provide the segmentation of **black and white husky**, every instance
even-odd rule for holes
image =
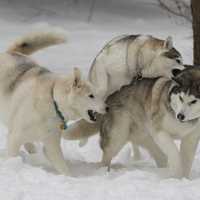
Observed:
[[[189,175],[200,135],[199,128],[200,130],[200,69],[193,67],[183,71],[173,80],[169,80],[165,78],[149,79],[144,79],[123,87],[120,91],[115,93],[108,98],[107,102],[111,111],[102,117],[100,124],[101,146],[103,150],[103,156],[102,161],[104,165],[109,166],[112,159],[128,141],[130,141],[147,149],[155,160],[158,166],[162,167],[166,165],[166,158],[167,158],[170,171],[170,176],[180,178],[184,176],[188,177]],[[178,149],[173,139],[181,139],[180,152]]]

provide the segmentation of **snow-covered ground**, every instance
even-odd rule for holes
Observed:
[[[191,175],[191,180],[184,179],[180,180],[172,179],[163,179],[160,170],[156,168],[153,161],[146,152],[142,152],[143,160],[134,162],[131,158],[131,149],[129,145],[124,148],[113,162],[114,166],[109,174],[105,168],[98,168],[96,163],[100,161],[101,155],[101,151],[98,144],[98,136],[91,138],[86,146],[82,148],[79,147],[77,142],[62,141],[63,150],[66,160],[68,160],[71,173],[70,177],[59,175],[53,170],[45,158],[40,148],[38,148],[38,153],[34,155],[29,155],[22,151],[20,157],[5,160],[3,156],[6,145],[6,137],[7,131],[3,124],[0,128],[0,159],[0,200],[7,200],[86,200],[124,200],[128,199],[141,200],[200,200],[200,152],[197,152]],[[192,63],[192,34],[190,25],[182,21],[168,18],[165,12],[162,11],[151,3],[145,4],[138,0],[139,3],[131,3],[128,7],[118,1],[118,5],[113,11],[111,5],[106,6],[100,5],[100,9],[95,12],[92,22],[89,23],[85,22],[85,16],[81,8],[74,10],[81,13],[79,14],[69,10],[66,14],[63,9],[53,9],[57,6],[49,4],[48,9],[37,12],[38,7],[32,3],[32,8],[15,4],[8,6],[12,1],[0,1],[0,50],[4,51],[11,41],[22,34],[36,28],[49,24],[53,26],[58,26],[63,28],[68,32],[69,40],[68,44],[50,48],[40,52],[32,56],[41,64],[58,73],[67,73],[71,71],[73,67],[80,67],[86,77],[90,65],[93,59],[103,45],[113,37],[122,34],[127,33],[138,34],[136,33],[151,34],[158,37],[165,38],[169,35],[172,35],[174,39],[174,44],[181,52],[186,63]]]

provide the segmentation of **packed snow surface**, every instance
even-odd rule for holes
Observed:
[[[62,148],[71,172],[71,176],[67,177],[57,174],[48,162],[44,156],[40,145],[38,145],[38,153],[31,155],[28,154],[22,149],[19,157],[7,159],[4,158],[6,146],[7,129],[1,124],[0,131],[0,200],[91,200],[128,200],[132,199],[137,200],[200,200],[200,151],[196,153],[195,161],[193,165],[191,176],[191,180],[185,179],[167,179],[163,178],[163,172],[155,166],[154,162],[149,156],[147,152],[142,151],[142,155],[143,159],[139,161],[134,161],[131,151],[131,146],[128,144],[113,161],[113,167],[109,174],[105,168],[99,168],[98,163],[101,158],[101,152],[98,141],[98,136],[92,137],[84,148],[80,148],[77,141],[62,141]],[[38,4],[26,5],[24,0],[23,6],[16,3],[10,6],[11,1],[0,1],[0,47],[1,51],[7,50],[5,49],[14,39],[31,30],[51,25],[52,26],[61,27],[68,32],[68,43],[40,51],[32,57],[42,65],[55,72],[64,74],[70,73],[74,67],[80,67],[86,77],[90,66],[95,56],[105,43],[112,38],[121,34],[151,34],[157,37],[165,38],[169,35],[173,36],[175,46],[179,49],[183,56],[185,63],[192,63],[192,36],[191,25],[179,19],[169,18],[167,14],[154,5],[153,0],[146,4],[142,1],[134,2],[129,6],[125,6],[118,1],[118,7],[112,10],[110,5],[99,5],[99,9],[95,11],[91,22],[87,24],[86,7],[74,9],[75,11],[68,9],[65,13],[65,8],[57,8],[57,4],[49,4],[47,9],[43,9],[43,4]]]

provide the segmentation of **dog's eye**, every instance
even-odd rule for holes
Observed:
[[[195,104],[197,101],[198,100],[194,100],[189,103],[191,106],[191,104]]]
[[[95,95],[91,94],[90,93],[89,98],[93,98],[92,99],[95,97],[93,96]]]
[[[183,99],[180,95],[179,98],[182,103],[183,101]]]

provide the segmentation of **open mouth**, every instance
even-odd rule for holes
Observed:
[[[179,120],[179,122],[184,123],[195,123],[200,119],[198,118],[194,118],[194,119],[183,121],[184,120]]]
[[[88,110],[88,114],[91,121],[96,121],[97,119],[97,112],[95,112],[92,110]]]

